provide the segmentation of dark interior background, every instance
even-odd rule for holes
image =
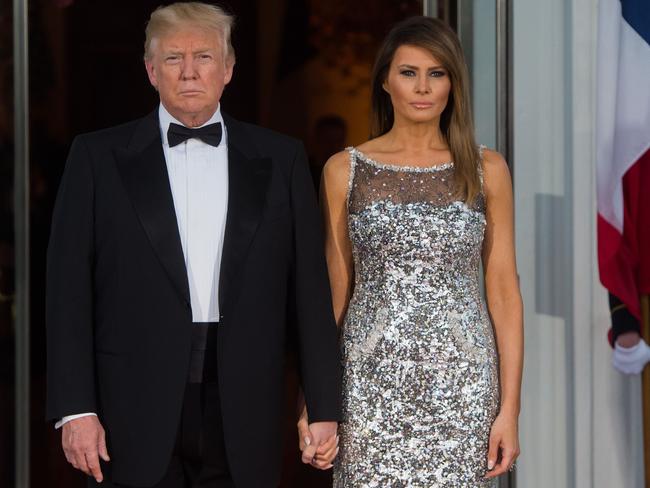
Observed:
[[[45,381],[45,346],[44,295],[45,256],[52,208],[69,145],[76,134],[111,126],[145,115],[156,107],[158,97],[148,82],[142,60],[145,24],[152,10],[164,2],[157,0],[34,0],[29,3],[30,100],[31,362],[31,484],[35,487],[85,487],[84,476],[67,465],[60,447],[60,433],[44,421]],[[274,128],[304,140],[310,155],[315,185],[326,157],[348,145],[361,143],[368,133],[368,91],[372,61],[380,41],[394,22],[422,12],[422,0],[359,0],[353,3],[340,0],[233,0],[219,3],[237,16],[233,40],[237,55],[234,77],[222,100],[224,110],[236,118]],[[13,124],[12,0],[0,1],[0,486],[14,486],[14,347]],[[295,429],[297,377],[294,356],[287,356],[287,391],[286,442],[283,487],[323,487],[331,485],[331,472],[318,472],[300,463]]]

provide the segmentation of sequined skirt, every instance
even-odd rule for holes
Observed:
[[[490,487],[495,484],[486,480],[488,443],[490,429],[498,409],[498,372],[492,328],[481,306],[454,312],[420,308],[416,314],[376,308],[370,313],[361,300],[351,304],[342,339],[344,364],[343,401],[344,421],[340,429],[340,452],[334,468],[334,488],[377,487],[467,488]]]

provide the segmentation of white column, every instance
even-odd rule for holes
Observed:
[[[567,138],[569,130],[566,125],[565,110],[568,103],[564,67],[565,55],[564,0],[537,1],[523,0],[514,3],[514,151],[516,240],[521,287],[525,308],[525,363],[521,423],[522,456],[517,471],[518,485],[528,488],[574,488],[568,481],[572,467],[570,447],[572,440],[569,413],[572,403],[569,387],[572,375],[567,340],[571,324],[567,316],[571,309],[571,286],[566,277],[560,275],[569,263],[569,211],[566,195]]]

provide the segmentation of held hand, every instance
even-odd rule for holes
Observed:
[[[485,478],[494,478],[510,470],[520,453],[518,437],[518,432],[517,419],[516,415],[507,414],[502,412],[496,418],[492,426],[489,440],[488,459],[488,471]]]
[[[94,477],[97,482],[103,482],[103,475],[100,468],[99,457],[106,462],[110,461],[106,446],[105,432],[101,424],[96,416],[86,416],[68,422],[62,426],[62,444],[64,453],[67,460],[73,467],[82,471],[89,476]]]
[[[332,462],[338,450],[337,422],[315,422],[308,425],[311,436],[311,443],[303,449],[302,461],[306,464],[312,464],[316,469],[326,470],[332,468]]]
[[[302,461],[306,464],[310,464],[319,469],[328,469],[332,467],[332,462],[338,451],[337,422],[316,422],[310,425],[308,422],[308,415],[305,407],[302,411],[297,424],[299,439],[299,446],[302,453]]]
[[[316,451],[316,454],[312,463],[317,468],[325,470],[333,467],[333,462],[339,451],[339,436],[336,435],[331,437],[319,446]]]

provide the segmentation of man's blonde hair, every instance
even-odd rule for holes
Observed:
[[[158,7],[151,15],[145,30],[145,49],[144,58],[149,61],[152,57],[151,46],[153,39],[159,39],[182,27],[191,26],[219,32],[224,51],[224,61],[235,62],[235,52],[231,42],[231,34],[234,23],[234,16],[227,13],[220,7],[199,2],[188,2],[186,3],[176,3],[166,6]]]

